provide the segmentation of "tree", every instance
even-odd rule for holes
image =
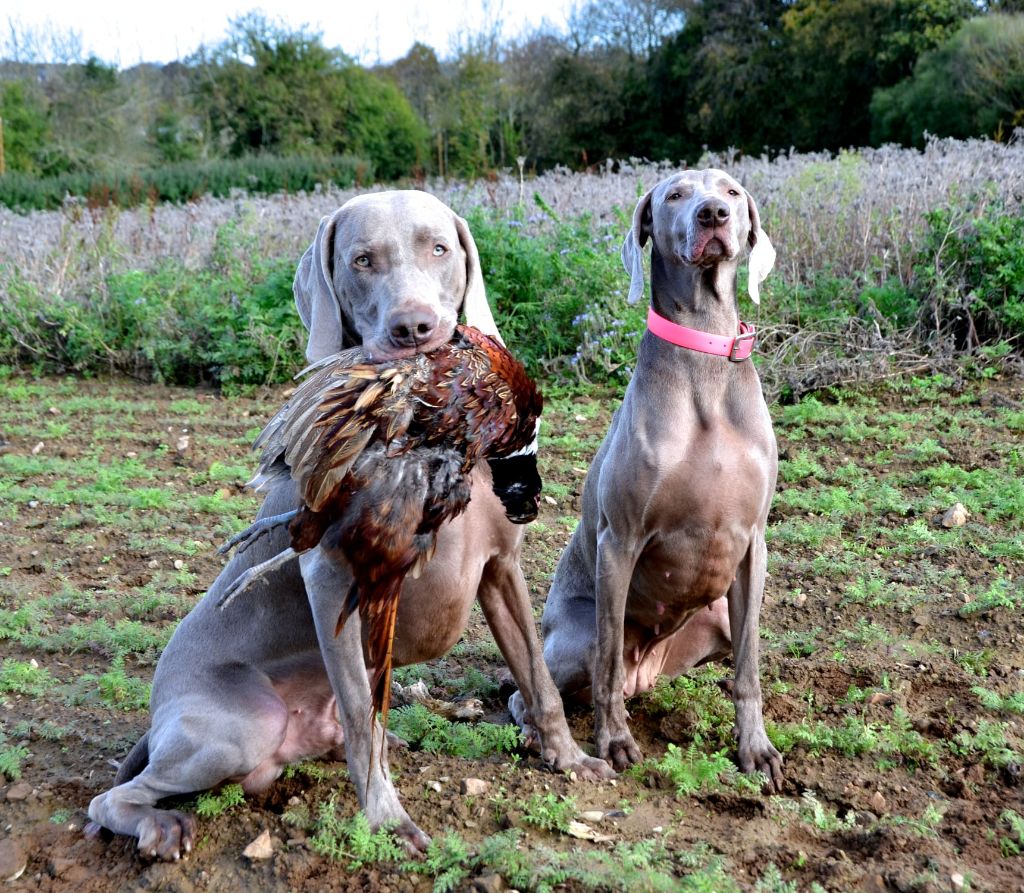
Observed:
[[[910,74],[918,55],[943,43],[960,25],[978,10],[970,0],[798,0],[782,16],[787,41],[788,87],[792,101],[792,144],[799,149],[831,149],[868,144],[871,134],[869,105],[874,89],[891,86]]]
[[[981,136],[1005,138],[1017,127],[1024,127],[1024,15],[993,15],[968,21],[943,45],[922,55],[909,78],[890,88],[877,91],[871,102],[872,137],[877,143],[890,141],[922,145],[925,133],[963,138]]]
[[[262,151],[285,155],[320,155],[363,152],[375,164],[379,175],[390,178],[409,173],[424,153],[425,130],[401,92],[390,82],[360,68],[340,51],[323,47],[321,35],[302,28],[294,32],[256,12],[233,20],[227,40],[212,49],[201,48],[191,62],[196,71],[196,105],[205,120],[209,140],[232,156]]]
[[[39,159],[46,142],[49,131],[46,114],[45,99],[26,81],[15,80],[0,84],[0,117],[3,123],[3,145],[6,170],[30,173],[39,173]]]

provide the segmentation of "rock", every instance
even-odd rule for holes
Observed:
[[[43,442],[39,442],[32,448],[31,453],[34,456],[38,455],[44,448],[46,446]]]
[[[442,789],[442,784],[438,781],[435,780],[427,782],[427,787],[432,790],[436,792],[440,793]]]
[[[10,801],[24,801],[32,794],[32,785],[26,782],[20,782],[11,786],[6,793],[6,799]]]
[[[872,796],[869,801],[872,809],[881,816],[887,812],[887,803],[883,795],[877,790]]]
[[[481,796],[489,789],[489,783],[482,779],[470,777],[462,780],[460,790],[463,795],[474,796]]]
[[[476,893],[503,893],[507,888],[503,878],[499,875],[494,873],[487,873],[480,876],[473,880],[472,885],[472,890]]]
[[[948,528],[952,528],[964,526],[971,515],[964,506],[959,502],[957,502],[943,514],[940,522],[943,527]]]
[[[152,559],[147,564],[148,568],[152,569],[156,569],[159,567],[159,563],[156,559]]]
[[[543,498],[546,503],[553,506],[557,506],[558,504],[557,500],[549,495],[545,495]]]
[[[273,845],[269,830],[264,830],[261,834],[250,843],[244,850],[242,856],[252,861],[259,861],[266,860],[272,857],[273,853]]]
[[[27,865],[27,855],[20,845],[10,838],[0,840],[0,881],[12,881],[21,876]]]
[[[957,893],[965,889],[965,879],[962,873],[957,872],[950,875],[951,890]]]
[[[59,409],[54,406],[48,407],[48,413],[52,415],[57,416],[61,414]]]
[[[182,570],[184,567],[184,561],[181,559],[174,559],[173,566],[175,570]]]
[[[567,833],[571,836],[580,839],[598,842],[614,840],[612,836],[599,833],[589,826],[582,822],[576,821],[569,821],[567,829]]]
[[[600,810],[591,810],[581,813],[580,817],[583,821],[590,822],[597,822],[602,820],[605,816],[604,811]]]

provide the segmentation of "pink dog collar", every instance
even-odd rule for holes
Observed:
[[[716,335],[685,327],[674,323],[657,313],[653,308],[649,308],[647,327],[656,336],[675,345],[703,353],[727,357],[730,362],[740,362],[749,358],[755,345],[756,333],[753,327],[741,321],[739,325],[739,335],[733,337]]]

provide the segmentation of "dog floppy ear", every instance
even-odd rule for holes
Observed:
[[[351,342],[354,333],[347,332],[341,297],[336,292],[333,284],[335,231],[345,206],[321,219],[315,238],[300,260],[293,283],[293,294],[300,317],[309,334],[306,351],[307,362],[312,363],[343,349],[347,338]]]
[[[652,222],[651,204],[653,189],[647,192],[639,201],[634,211],[632,225],[622,245],[621,254],[622,263],[630,277],[630,286],[627,299],[630,304],[636,303],[643,296],[645,285],[643,263],[643,248],[651,232]]]
[[[748,290],[751,300],[756,304],[760,303],[759,285],[767,276],[773,267],[776,259],[776,252],[769,238],[761,227],[759,212],[753,198],[747,193],[748,210],[751,226],[748,241],[751,249],[748,261]]]
[[[504,344],[495,322],[487,299],[478,251],[475,241],[465,220],[453,212],[453,216],[460,244],[466,256],[466,286],[462,304],[462,310],[467,324],[497,339],[500,343]]]

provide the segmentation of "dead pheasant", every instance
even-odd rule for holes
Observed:
[[[459,325],[452,340],[434,352],[385,363],[368,363],[359,347],[325,359],[309,368],[310,375],[258,437],[253,449],[262,447],[259,471],[250,484],[259,492],[284,476],[298,482],[302,506],[293,512],[260,520],[224,545],[223,552],[238,544],[241,552],[268,529],[288,523],[292,548],[243,574],[221,600],[222,608],[255,579],[317,545],[326,535],[331,546],[340,547],[350,566],[354,580],[342,606],[335,635],[357,607],[366,625],[368,661],[373,667],[373,706],[387,718],[394,630],[402,584],[408,573],[416,577],[433,555],[439,526],[462,512],[470,501],[470,473],[479,459],[489,459],[495,491],[511,521],[522,524],[536,517],[540,485],[534,446],[543,399],[521,365],[498,341],[472,328]]]

